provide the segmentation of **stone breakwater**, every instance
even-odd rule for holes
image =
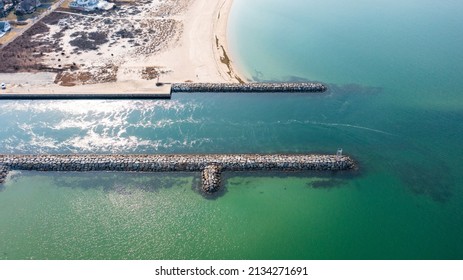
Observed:
[[[0,166],[0,184],[4,182],[8,174],[9,169],[8,168],[4,166]]]
[[[243,84],[231,83],[173,83],[171,89],[172,92],[241,92],[245,93],[254,92],[304,92],[321,93],[327,90],[326,86],[320,83],[247,83]]]
[[[0,183],[4,183],[9,170],[50,171],[76,171],[80,172],[97,171],[155,172],[173,172],[177,171],[188,172],[202,172],[202,190],[206,193],[212,193],[218,190],[221,184],[221,172],[226,171],[292,171],[323,170],[328,171],[347,170],[355,168],[354,160],[346,156],[329,155],[275,154],[264,155],[260,154],[205,154],[203,155],[0,155]]]
[[[223,92],[254,93],[289,92],[300,93],[309,92],[315,94],[319,94],[326,91],[326,86],[320,83],[247,83],[243,84],[215,83],[173,83],[155,87],[151,88],[152,92],[144,92],[132,93],[122,92],[100,93],[52,93],[48,94],[44,93],[0,93],[0,100],[75,100],[84,99],[88,100],[95,99],[171,99],[172,93],[179,92],[185,92],[189,93],[200,92]]]

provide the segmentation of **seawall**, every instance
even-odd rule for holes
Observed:
[[[104,93],[10,93],[0,90],[0,100],[57,100],[100,99],[170,99],[172,94],[177,92],[182,93],[207,92],[230,92],[253,93],[277,92],[286,93],[290,92],[309,93],[316,94],[325,92],[327,87],[320,83],[247,83],[243,84],[233,83],[182,83],[164,84],[156,87],[153,82],[152,92],[147,92],[146,88],[143,92],[137,92],[136,88],[133,93],[128,92]]]
[[[240,92],[244,93],[261,92],[304,92],[321,93],[326,91],[326,86],[320,83],[246,83],[242,84],[234,83],[176,83],[172,85],[172,92]]]
[[[171,99],[171,93],[167,91],[163,93],[156,92],[150,93],[48,93],[4,93],[0,92],[0,100],[93,100],[91,99],[100,100],[117,100],[124,99],[128,100],[133,99]]]
[[[9,170],[52,171],[76,171],[80,172],[97,171],[155,172],[202,172],[202,188],[205,193],[211,193],[216,191],[220,188],[221,182],[220,174],[224,171],[295,171],[318,170],[333,171],[354,169],[355,165],[354,161],[347,156],[327,155],[281,154],[231,154],[175,155],[73,155],[0,155],[0,183],[3,183]]]

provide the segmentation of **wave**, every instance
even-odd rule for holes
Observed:
[[[89,153],[125,153],[130,152],[134,153],[139,152],[169,152],[186,150],[199,148],[214,141],[208,137],[197,138],[185,136],[180,139],[166,138],[168,139],[146,139],[132,135],[123,137],[96,133],[90,130],[86,135],[71,137],[63,141],[59,141],[55,138],[38,135],[33,133],[29,135],[28,139],[20,139],[16,137],[10,137],[4,142],[3,151],[11,153],[58,153],[69,152],[76,153],[80,152]]]
[[[309,121],[289,120],[290,121],[286,121],[282,122],[278,121],[277,124],[287,125],[294,124],[309,124],[321,126],[335,126],[352,128],[364,130],[382,134],[393,136],[397,136],[398,135],[381,130],[357,125],[342,123],[333,123],[325,122]]]
[[[180,129],[183,124],[191,124],[196,125],[202,123],[205,119],[194,117],[195,112],[203,106],[194,102],[165,101],[161,100],[149,101],[110,101],[100,100],[92,101],[73,101],[41,102],[25,101],[7,102],[0,104],[0,114],[4,115],[5,124],[3,129],[0,129],[0,136],[3,143],[2,150],[6,152],[108,152],[134,152],[140,150],[149,150],[156,151],[176,146],[192,147],[208,139],[196,140],[192,136],[190,141],[180,133],[181,141],[155,139],[156,135],[149,132],[159,130]]]

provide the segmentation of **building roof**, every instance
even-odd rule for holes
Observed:
[[[8,22],[4,21],[0,21],[0,33],[3,33],[11,29],[11,28]]]
[[[33,11],[39,6],[41,5],[41,2],[38,0],[22,0],[16,7],[16,11],[18,11],[22,12],[29,13]]]

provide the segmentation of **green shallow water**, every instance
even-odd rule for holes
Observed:
[[[261,174],[227,175],[226,193],[216,199],[205,199],[193,189],[199,178],[187,173],[174,176],[165,174],[93,173],[80,174],[70,173],[61,174],[25,172],[7,183],[0,197],[1,248],[0,259],[341,259],[440,258],[461,258],[461,248],[454,240],[460,240],[463,232],[461,215],[457,213],[461,203],[455,202],[443,204],[435,203],[421,196],[411,195],[393,186],[399,183],[378,173],[355,181],[339,176],[330,177],[313,174],[309,176],[265,176]]]
[[[458,1],[290,1],[254,1],[234,0],[229,33],[232,56],[242,71],[257,80],[318,80],[327,83],[330,89],[325,96],[265,94],[175,94],[170,101],[5,101],[0,104],[0,153],[226,153],[334,153],[339,146],[359,162],[359,172],[331,174],[228,174],[223,193],[214,199],[206,199],[195,191],[199,181],[199,174],[55,173],[17,172],[0,189],[0,259],[423,259],[463,259],[463,149],[463,92],[462,17],[463,5]]]
[[[422,197],[406,193],[385,174],[375,174],[356,181],[340,177],[299,176],[279,177],[248,174],[244,176],[228,176],[226,194],[216,199],[206,200],[193,189],[198,179],[190,174],[171,175],[159,174],[88,173],[84,174],[66,173],[62,174],[26,172],[8,182],[0,197],[1,248],[0,259],[321,259],[460,258],[461,254],[460,240],[463,232],[461,213],[457,213],[461,202],[439,204]]]

